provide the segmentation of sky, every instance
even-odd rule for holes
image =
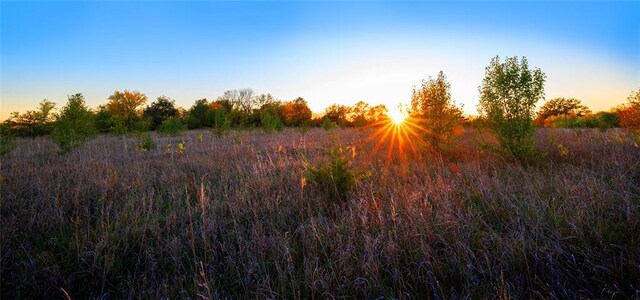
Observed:
[[[150,102],[163,95],[173,98],[178,106],[188,108],[198,99],[214,100],[227,90],[249,88],[258,93],[270,93],[281,101],[304,97],[315,113],[334,103],[349,105],[361,100],[374,105],[383,104],[391,107],[410,102],[412,88],[442,70],[451,84],[452,97],[469,114],[477,114],[478,88],[492,57],[526,56],[530,67],[539,67],[547,76],[545,98],[575,97],[595,111],[605,110],[622,103],[631,92],[640,89],[640,1],[502,2],[367,2],[288,2],[134,1],[103,2],[59,1],[18,2],[0,1],[0,119],[5,120],[11,112],[36,109],[41,100],[48,99],[63,107],[69,94],[83,93],[89,106],[94,108],[107,102],[106,98],[116,90],[136,90],[147,94]]]

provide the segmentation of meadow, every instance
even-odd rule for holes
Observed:
[[[0,189],[2,298],[107,299],[136,298],[204,298],[359,298],[439,299],[448,298],[542,298],[547,299],[640,297],[640,149],[630,134],[619,129],[536,129],[537,161],[524,164],[507,159],[479,145],[492,139],[469,127],[452,148],[442,152],[413,149],[408,141],[377,134],[375,129],[334,129],[332,133],[314,127],[302,141],[300,132],[290,129],[270,135],[257,131],[234,131],[221,138],[206,130],[192,130],[174,138],[152,135],[157,147],[146,152],[135,148],[140,139],[134,136],[101,135],[66,155],[59,155],[56,145],[47,137],[18,139],[16,149],[1,159]],[[327,192],[304,180],[307,168],[328,161],[327,149],[339,144],[358,178],[343,200],[329,200]]]

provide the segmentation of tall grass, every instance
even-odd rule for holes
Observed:
[[[0,185],[2,298],[102,298],[380,298],[591,298],[640,297],[640,151],[623,131],[545,129],[537,131],[537,150],[548,154],[535,164],[524,165],[503,159],[474,146],[477,132],[467,131],[456,148],[446,153],[418,152],[390,153],[388,141],[379,146],[365,142],[372,130],[335,130],[343,146],[356,145],[354,167],[369,172],[347,195],[346,205],[325,205],[327,194],[305,191],[312,187],[301,184],[306,163],[326,162],[330,138],[321,128],[308,131],[303,148],[296,132],[288,129],[268,136],[258,132],[217,137],[206,131],[188,131],[181,138],[187,145],[183,154],[172,159],[163,151],[171,141],[168,137],[152,136],[159,147],[145,152],[134,151],[138,138],[100,136],[65,156],[58,155],[55,145],[47,138],[17,139],[17,149],[2,158]]]

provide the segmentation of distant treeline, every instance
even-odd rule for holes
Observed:
[[[174,123],[178,120],[189,129],[208,128],[261,128],[278,130],[284,127],[312,127],[325,126],[356,127],[377,124],[388,118],[388,109],[383,105],[372,106],[363,101],[358,102],[352,106],[333,104],[326,108],[323,114],[314,117],[306,100],[300,97],[289,101],[275,99],[271,94],[255,94],[251,89],[229,90],[213,101],[202,99],[198,100],[188,109],[176,107],[174,99],[162,95],[150,104],[146,95],[137,91],[116,91],[108,97],[108,102],[92,111],[95,128],[98,132],[119,134],[144,132],[156,129],[169,119]],[[556,98],[548,100],[538,111],[535,123],[537,127],[562,128],[604,128],[627,127],[640,123],[640,112],[636,106],[628,104],[619,106],[607,111],[594,113],[577,99],[571,98]],[[55,103],[45,99],[40,103],[38,108],[21,114],[16,111],[3,123],[3,134],[30,137],[50,134],[58,117]],[[464,123],[470,126],[483,120],[466,116]],[[629,96],[629,103],[637,103],[638,91]],[[72,96],[82,96],[80,93]]]
[[[178,120],[190,129],[223,127],[236,128],[248,128],[271,127],[277,130],[286,127],[311,127],[325,125],[346,127],[357,126],[365,126],[377,123],[387,117],[387,109],[384,105],[372,106],[362,101],[350,106],[334,104],[326,108],[322,115],[314,117],[305,99],[299,97],[293,100],[287,101],[276,99],[270,94],[255,94],[251,89],[229,90],[213,101],[199,99],[188,109],[176,107],[175,100],[162,95],[150,104],[146,95],[138,91],[116,91],[108,97],[108,102],[92,111],[95,128],[98,132],[119,134],[143,132],[156,129],[168,120]],[[15,112],[2,124],[15,136],[36,136],[50,134],[58,117],[55,103],[45,99],[39,105],[37,109],[28,111],[22,114]],[[72,96],[85,98],[80,94],[76,94]]]

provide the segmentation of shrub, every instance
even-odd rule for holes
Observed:
[[[94,115],[86,106],[84,100],[84,96],[80,93],[69,96],[67,105],[63,107],[51,135],[53,140],[59,147],[61,153],[67,153],[79,146],[87,140],[95,136],[96,132],[94,125]]]
[[[328,118],[323,118],[323,120],[321,126],[325,131],[330,131],[338,126],[337,125],[337,124],[330,119]]]
[[[351,147],[344,148],[339,143],[335,142],[333,146],[327,150],[329,155],[329,161],[315,166],[309,164],[305,164],[306,170],[304,177],[311,187],[315,188],[327,194],[329,201],[333,203],[345,201],[349,191],[355,186],[357,178],[357,172],[352,167],[352,160],[355,156],[355,148]]]
[[[156,148],[156,144],[151,136],[151,134],[147,132],[147,133],[142,134],[140,138],[140,142],[136,146],[136,150],[141,151],[139,152],[144,152],[152,150]]]
[[[9,126],[3,124],[1,125],[0,126],[0,156],[10,153],[15,147],[15,139],[9,127]]]
[[[182,123],[180,119],[176,117],[171,117],[166,120],[160,124],[157,129],[158,133],[168,136],[176,136],[182,134],[187,128],[187,126],[183,124]]]
[[[275,131],[281,131],[284,127],[283,123],[282,122],[278,117],[274,116],[267,112],[262,117],[261,123],[264,131],[266,133],[271,133]]]
[[[501,148],[511,156],[517,159],[522,159],[532,156],[534,151],[534,137],[535,129],[533,121],[533,116],[536,102],[544,97],[544,90],[545,74],[538,69],[530,70],[526,58],[520,60],[516,57],[506,58],[505,62],[501,63],[497,55],[486,69],[485,77],[480,88],[480,101],[478,109],[481,114],[488,122],[489,126],[496,136]]]
[[[221,137],[227,134],[231,127],[231,121],[229,115],[225,110],[221,109],[216,109],[214,112],[213,130],[216,135],[216,136]]]

